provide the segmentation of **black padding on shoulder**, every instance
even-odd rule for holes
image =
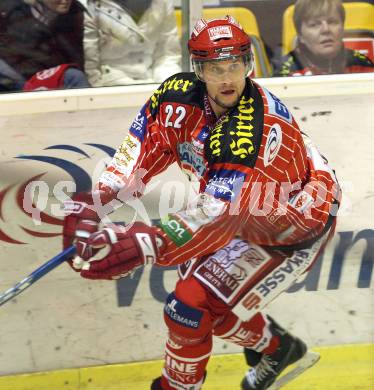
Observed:
[[[163,82],[150,98],[150,109],[151,115],[155,118],[158,112],[160,105],[165,102],[169,102],[171,103],[175,102],[184,104],[197,106],[203,109],[203,98],[205,90],[205,86],[202,82],[198,80],[194,73],[190,72],[191,73],[180,73],[172,76]]]

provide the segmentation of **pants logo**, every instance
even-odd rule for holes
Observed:
[[[174,299],[169,303],[168,302],[168,306],[171,311],[176,312],[176,309],[177,301],[178,300]]]
[[[261,298],[256,294],[252,292],[245,297],[245,298],[242,303],[244,307],[248,310],[257,309],[259,309],[259,305],[261,301]]]

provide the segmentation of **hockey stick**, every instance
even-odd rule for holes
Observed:
[[[75,246],[71,246],[66,249],[48,261],[38,268],[25,278],[19,282],[13,287],[0,294],[0,306],[9,300],[10,300],[19,294],[42,277],[61,264],[70,258],[75,254],[76,250]]]

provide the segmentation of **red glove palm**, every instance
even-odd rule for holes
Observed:
[[[114,228],[108,226],[90,236],[86,243],[91,247],[97,249],[107,246],[109,251],[102,259],[93,259],[88,262],[84,262],[81,272],[81,276],[90,279],[116,279],[127,276],[135,269],[143,265],[155,263],[163,248],[164,243],[160,236],[157,235],[155,228],[140,222],[136,222],[129,228],[121,227],[117,226]]]

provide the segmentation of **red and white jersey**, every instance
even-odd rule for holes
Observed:
[[[235,236],[239,236],[253,243],[269,246],[287,246],[307,242],[320,234],[328,220],[330,213],[334,212],[340,192],[333,172],[310,140],[302,134],[295,120],[285,105],[275,96],[249,79],[238,105],[216,121],[207,99],[205,84],[198,80],[193,73],[180,73],[166,80],[153,95],[140,111],[131,126],[128,134],[114,156],[111,163],[99,179],[98,187],[108,192],[118,193],[124,187],[131,188],[130,192],[141,191],[139,184],[146,183],[153,177],[175,162],[192,179],[199,182],[198,196],[179,212],[163,216],[157,228],[167,244],[159,264],[177,264],[215,252],[226,244]]]

